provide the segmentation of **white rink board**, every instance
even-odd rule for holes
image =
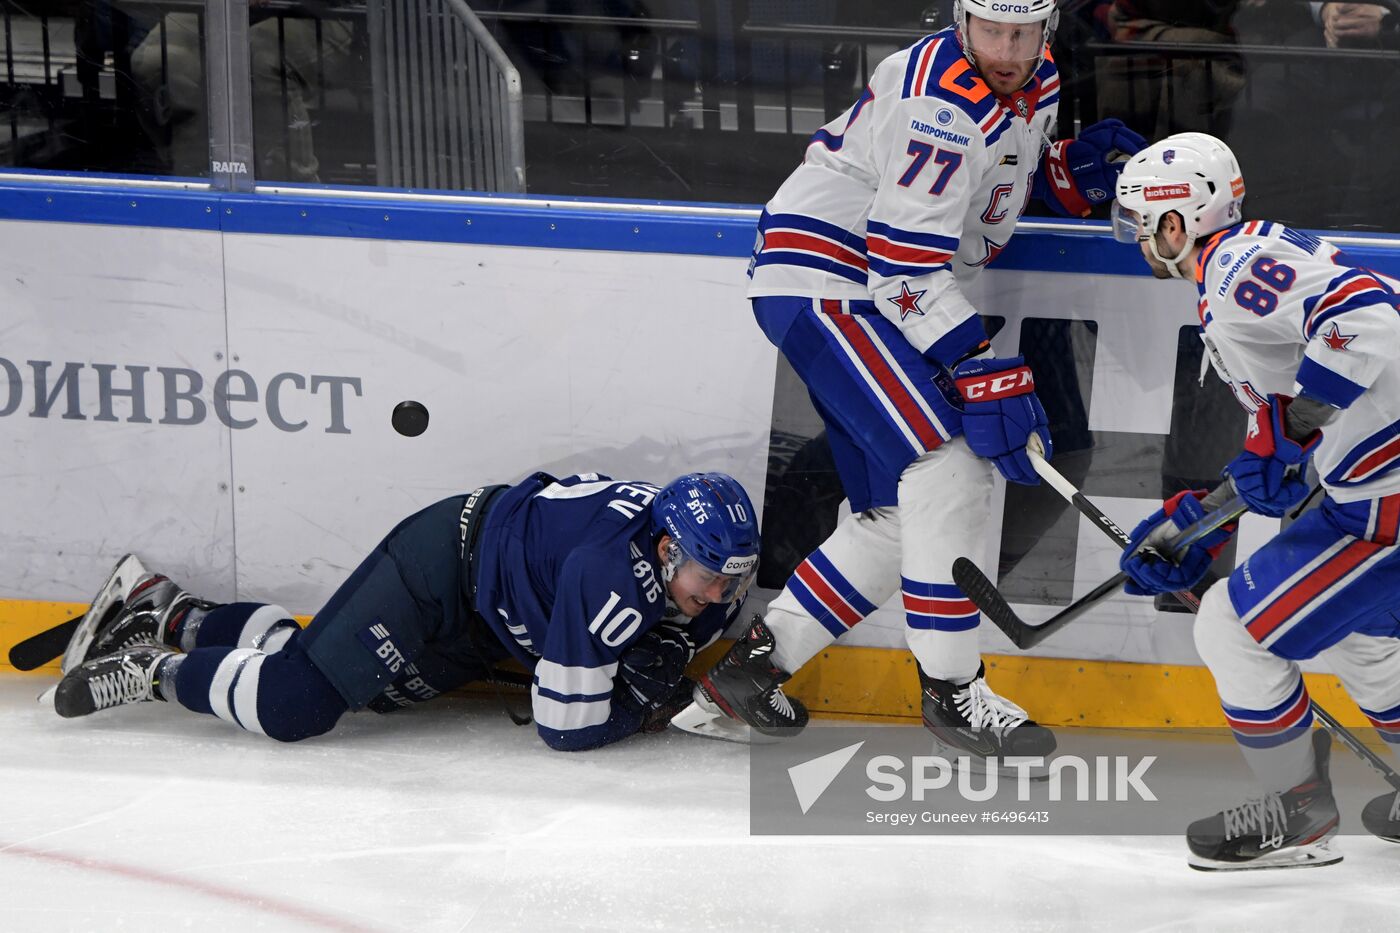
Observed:
[[[233,448],[237,484],[239,589],[304,612],[313,609],[396,521],[436,499],[486,483],[514,481],[535,468],[561,474],[584,471],[662,482],[694,468],[732,472],[761,506],[776,354],[757,331],[735,282],[742,281],[745,263],[733,259],[342,239],[229,235],[226,241],[230,349],[252,373],[333,373],[361,378],[364,398],[346,398],[348,434],[333,435],[313,424],[298,433],[253,429],[235,432]],[[395,403],[410,398],[424,402],[431,414],[428,432],[414,439],[395,434],[388,417]],[[315,421],[316,400],[297,418]]]
[[[160,424],[165,415],[158,368],[195,370],[212,380],[222,367],[226,348],[221,237],[215,232],[70,224],[0,222],[0,358],[10,362],[18,373],[0,371],[0,412],[15,408],[0,419],[5,453],[0,456],[0,515],[4,529],[0,554],[0,599],[87,601],[123,551],[137,546],[154,567],[171,567],[216,600],[233,598],[233,504],[229,491],[229,432],[213,417],[196,424]],[[112,388],[129,388],[134,381],[126,366],[143,366],[147,423],[132,423],[133,401],[113,394],[109,421],[100,421],[97,362],[117,365],[109,377]],[[32,361],[48,363],[49,392],[66,364],[79,364],[75,412],[62,392],[47,417],[37,417]],[[177,407],[175,418],[192,418],[189,403]]]
[[[529,470],[610,472],[614,476],[662,481],[690,469],[720,469],[737,475],[762,509],[777,354],[757,329],[743,296],[745,261],[733,258],[0,221],[0,298],[5,320],[0,356],[17,368],[21,403],[0,419],[10,450],[0,504],[7,528],[0,599],[85,601],[113,559],[129,548],[202,595],[276,602],[309,615],[393,524],[421,506],[484,483],[515,480]],[[1142,277],[1011,271],[989,271],[969,292],[978,306],[1009,321],[996,340],[1000,353],[1015,353],[1022,318],[1071,316],[1098,324],[1090,429],[1162,435],[1169,428],[1176,331],[1194,321],[1192,288]],[[1181,616],[1161,617],[1146,600],[1113,599],[1038,654],[1194,664],[1194,650]],[[46,418],[29,415],[36,403],[30,360],[79,363],[79,418],[64,419],[62,398]],[[160,424],[165,402],[157,367],[199,372],[205,418],[198,424]],[[118,395],[109,402],[116,422],[99,422],[96,363],[114,364],[114,385],[130,385],[125,366],[144,365],[148,424],[130,423],[131,399]],[[1087,525],[1081,529],[1074,590],[1082,594],[1113,572],[1115,550]],[[902,615],[895,602],[847,636],[851,644],[902,647]],[[428,432],[412,440],[393,433],[388,416],[397,401],[421,400],[432,413]],[[1156,506],[1151,500],[1113,499],[1103,506],[1125,528]],[[213,384],[226,369],[236,370],[223,411],[234,428],[218,421]],[[997,631],[982,627],[987,650],[1011,651]],[[1026,618],[1048,618],[1053,607],[1027,606]]]

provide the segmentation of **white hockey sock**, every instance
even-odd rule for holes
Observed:
[[[252,732],[266,735],[259,721],[257,704],[260,670],[268,655],[256,649],[233,649],[219,663],[210,685],[209,698],[211,710],[217,717]]]
[[[263,605],[251,614],[244,625],[237,642],[237,648],[256,648],[266,653],[272,653],[280,649],[290,637],[299,627],[284,608],[276,605]]]
[[[1394,754],[1400,755],[1400,639],[1353,633],[1330,648],[1322,655]]]
[[[912,462],[900,478],[899,495],[902,526],[901,581],[907,642],[923,671],[932,677],[957,683],[969,683],[979,670],[978,610],[952,582],[952,564],[963,553],[980,557],[984,553],[989,524],[992,469],[989,463],[973,455],[962,439],[956,439]]]
[[[1231,603],[1225,581],[1218,582],[1204,596],[1193,629],[1197,649],[1213,675],[1224,713],[1244,756],[1259,782],[1268,790],[1283,792],[1311,779],[1315,772],[1315,759],[1308,733],[1314,721],[1310,701],[1298,664],[1274,654],[1254,640],[1240,620]]]
[[[799,565],[781,593],[769,606],[764,618],[775,639],[774,662],[790,674],[804,665],[808,660],[870,614],[893,594],[898,585],[899,525],[896,510],[880,509],[845,517],[829,538]]]

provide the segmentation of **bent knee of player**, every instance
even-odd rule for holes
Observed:
[[[1202,599],[1193,627],[1193,637],[1198,652],[1208,667],[1215,671],[1241,655],[1266,651],[1251,636],[1235,611],[1228,595],[1228,588],[1223,580],[1210,588]]]
[[[256,711],[256,730],[279,742],[295,742],[328,733],[348,709],[347,703],[327,678],[303,652],[294,649],[266,656],[257,688]]]

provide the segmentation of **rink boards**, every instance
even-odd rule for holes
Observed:
[[[777,354],[754,325],[743,294],[755,209],[507,199],[344,197],[302,191],[238,196],[192,190],[97,187],[52,181],[0,184],[0,427],[9,443],[0,501],[6,540],[0,586],[0,648],[67,616],[126,549],[208,598],[270,601],[309,616],[391,525],[420,506],[483,483],[509,481],[534,468],[661,481],[691,469],[727,470],[746,484],[760,510],[794,443],[814,434],[811,410],[784,383]],[[1029,333],[1064,337],[1095,461],[1084,489],[1125,528],[1155,507],[1161,479],[1150,467],[1182,420],[1178,345],[1195,320],[1193,286],[1142,276],[1137,257],[1092,224],[1028,225],[968,294],[997,324],[996,351],[1016,354]],[[992,677],[1017,675],[1016,699],[1050,721],[1123,722],[1123,716],[1183,716],[1181,680],[1199,680],[1202,721],[1216,722],[1208,675],[1197,667],[1186,617],[1125,597],[1109,601],[1027,657],[1003,657]],[[801,678],[799,690],[816,710],[913,715],[912,683],[897,600],[868,619]],[[1057,548],[1029,557],[1022,574],[1051,582],[1015,604],[1027,619],[1042,619],[1116,570],[1114,546],[1070,514],[1056,517]],[[420,400],[432,413],[428,432],[413,439],[392,432],[388,413],[402,399]],[[1346,243],[1348,250],[1383,269],[1400,266],[1391,242]],[[1262,519],[1245,523],[1236,560],[1278,528]],[[998,504],[987,553],[968,555],[995,567],[1004,536]],[[981,628],[985,651],[1009,656],[1011,646],[989,625]],[[787,518],[766,509],[764,534]]]

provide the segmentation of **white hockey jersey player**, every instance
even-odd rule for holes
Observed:
[[[833,299],[871,299],[922,354],[954,332],[980,326],[974,309],[958,288],[991,262],[1007,244],[1030,197],[1033,181],[1056,123],[1060,78],[1048,50],[1029,84],[1008,99],[995,95],[967,59],[954,28],[949,27],[882,61],[864,93],[848,111],[816,133],[803,162],[768,203],[761,219],[751,269],[750,297],[783,295]],[[965,350],[966,333],[951,338]],[[1064,187],[1070,187],[1068,174],[1061,170]]]
[[[1268,395],[1306,396],[1341,409],[1326,425],[1312,460],[1331,498],[1342,503],[1378,498],[1400,492],[1400,309],[1400,281],[1354,265],[1340,249],[1309,234],[1266,221],[1251,221],[1216,232],[1199,254],[1196,267],[1202,334],[1212,365],[1251,414]]]

